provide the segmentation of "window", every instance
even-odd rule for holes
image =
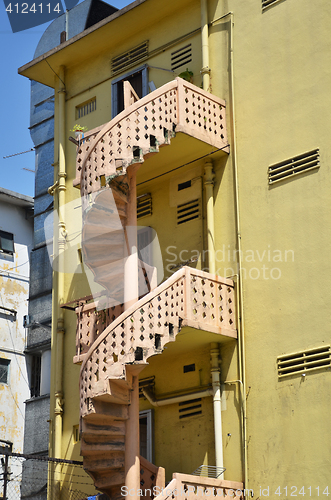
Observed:
[[[10,360],[2,358],[0,358],[0,383],[4,384],[8,384],[9,380],[9,370]]]
[[[145,65],[132,72],[124,75],[112,81],[112,118],[124,110],[124,100],[123,81],[129,81],[139,98],[144,97],[148,92],[148,75],[147,66]]]
[[[14,234],[10,233],[0,230],[0,252],[1,252],[13,255],[14,251]]]
[[[152,420],[152,410],[148,410],[139,412],[139,421],[140,443],[140,455],[146,459],[150,462],[153,462],[153,454],[152,435],[153,429]]]
[[[33,355],[31,361],[31,373],[30,392],[31,398],[40,396],[40,391],[41,369],[41,355]]]

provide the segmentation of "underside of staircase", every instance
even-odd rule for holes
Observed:
[[[166,343],[175,341],[177,335],[183,327],[188,326],[235,338],[236,334],[234,307],[233,282],[195,269],[183,268],[155,289],[154,269],[138,259],[139,290],[136,302],[124,311],[123,286],[125,279],[125,263],[131,252],[132,222],[136,220],[136,195],[132,173],[151,156],[159,152],[160,147],[168,146],[176,133],[185,133],[216,148],[228,152],[225,122],[225,103],[218,98],[178,78],[131,105],[108,123],[87,133],[77,146],[77,163],[75,185],[81,189],[83,216],[82,249],[85,263],[92,271],[95,281],[106,289],[110,306],[101,311],[96,302],[88,304],[81,301],[77,310],[77,350],[74,362],[82,363],[80,376],[81,414],[81,453],[84,458],[84,468],[94,480],[96,488],[114,498],[122,498],[121,489],[126,479],[126,455],[132,443],[127,437],[130,423],[130,407],[133,401],[133,381],[150,356],[161,353]],[[147,487],[164,486],[164,471],[140,457],[141,482]]]

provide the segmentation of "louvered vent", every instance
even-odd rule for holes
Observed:
[[[94,98],[90,100],[83,103],[76,107],[76,119],[81,118],[90,113],[96,110],[96,97],[94,97]]]
[[[268,174],[269,176],[269,184],[273,184],[275,183],[294,176],[320,167],[319,158],[319,149],[315,149],[308,152],[276,164],[269,166]]]
[[[179,419],[181,419],[185,418],[202,414],[202,411],[201,398],[197,398],[199,399],[195,399],[179,403]]]
[[[177,206],[177,225],[179,225],[188,222],[192,220],[197,219],[200,217],[200,203],[198,199],[187,203],[183,204]]]
[[[262,9],[263,9],[273,4],[278,2],[280,0],[262,0]]]
[[[146,194],[146,195],[139,196],[137,199],[137,219],[140,219],[144,217],[152,215],[152,198],[150,194]]]
[[[112,75],[119,73],[126,69],[127,69],[136,63],[145,59],[148,55],[148,41],[146,41],[141,44],[118,56],[112,59],[111,63],[111,67]]]
[[[279,378],[292,375],[301,374],[325,368],[331,368],[331,350],[329,345],[317,348],[277,357],[278,373]]]
[[[192,61],[192,49],[191,44],[186,45],[186,46],[171,53],[171,70],[175,70],[180,67],[186,65]]]

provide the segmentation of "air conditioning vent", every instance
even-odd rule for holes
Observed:
[[[179,419],[181,419],[202,414],[202,411],[201,398],[197,398],[199,399],[195,399],[179,403]]]
[[[182,224],[198,218],[200,217],[200,203],[198,199],[197,199],[190,202],[183,204],[177,206],[177,225],[181,225]]]
[[[118,56],[112,59],[111,64],[111,71],[113,76],[116,74],[121,72],[129,68],[134,65],[134,64],[147,58],[148,54],[148,41],[146,41],[141,44]]]
[[[286,355],[280,356],[277,358],[278,376],[280,378],[287,376],[301,374],[325,368],[331,368],[331,351],[330,346],[325,346],[317,348]]]
[[[269,166],[268,172],[269,180],[269,184],[273,184],[276,182],[293,177],[294,176],[320,167],[319,158],[319,149],[315,149],[301,155],[297,156],[276,164]]]
[[[146,195],[139,196],[137,199],[137,219],[139,219],[152,215],[152,199],[151,194],[144,194]]]
[[[191,44],[186,45],[186,46],[171,53],[171,70],[175,70],[180,67],[186,65],[192,61],[192,49]]]

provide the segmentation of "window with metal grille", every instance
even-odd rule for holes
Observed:
[[[41,355],[33,355],[31,361],[31,371],[30,388],[30,392],[31,398],[40,396],[40,391],[41,369]]]
[[[0,252],[6,253],[12,255],[14,252],[14,235],[11,233],[3,231],[0,230]]]
[[[278,356],[277,361],[278,377],[281,378],[287,376],[301,374],[325,368],[331,369],[331,350],[330,346],[324,346],[304,351],[301,351],[286,355]]]
[[[94,98],[90,100],[83,103],[76,107],[76,118],[78,119],[83,117],[87,115],[96,110],[96,97],[94,97]]]
[[[319,159],[319,149],[315,149],[310,151],[278,163],[270,166],[268,170],[269,184],[273,184],[280,181],[290,178],[299,174],[319,168],[320,164]]]
[[[137,197],[137,219],[140,219],[144,217],[152,215],[152,198],[150,193],[148,193]]]
[[[192,49],[191,44],[189,44],[171,53],[171,70],[175,70],[178,68],[186,65],[192,61]]]
[[[177,225],[180,225],[187,222],[191,221],[200,217],[200,203],[198,199],[197,199],[190,202],[183,204],[177,206]]]
[[[144,41],[143,43],[115,57],[111,61],[111,71],[113,76],[119,73],[128,69],[138,62],[148,57],[148,41]]]
[[[9,382],[9,370],[10,360],[2,358],[0,358],[0,383],[4,384],[8,384]]]

